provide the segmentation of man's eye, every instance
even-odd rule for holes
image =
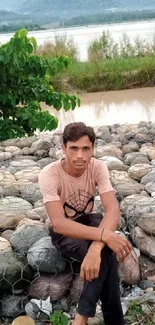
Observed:
[[[90,149],[87,147],[85,147],[84,150],[87,151]]]

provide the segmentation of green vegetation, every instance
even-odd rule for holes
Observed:
[[[57,310],[51,315],[50,319],[50,323],[51,321],[52,325],[66,325],[68,324],[68,320],[66,316],[64,315],[62,311]]]
[[[66,56],[70,57],[73,61],[76,61],[78,57],[78,52],[77,48],[74,43],[72,39],[67,39],[67,37],[56,36],[54,40],[54,42],[46,42],[37,49],[37,54],[42,56],[45,57],[53,57]]]
[[[14,32],[18,30],[23,29],[23,28],[29,31],[42,30],[43,30],[43,26],[42,28],[39,24],[23,23],[21,24],[23,25],[17,24],[0,25],[0,33]]]
[[[145,41],[141,42],[139,38],[135,38],[135,42],[131,43],[129,38],[124,34],[119,44],[115,43],[108,32],[104,32],[100,38],[91,43],[88,52],[89,62],[76,62],[72,56],[73,61],[66,72],[61,73],[52,78],[52,82],[57,90],[73,92],[92,92],[113,90],[128,89],[138,87],[155,86],[155,36],[151,44]]]
[[[27,31],[23,29],[23,30],[17,32],[11,40],[0,48],[0,141],[10,138],[20,137],[29,135],[33,135],[36,130],[44,131],[45,130],[52,130],[56,128],[58,124],[58,119],[52,116],[48,111],[42,112],[40,105],[41,102],[45,102],[48,105],[52,105],[57,110],[64,108],[65,110],[74,109],[79,101],[75,96],[71,96],[56,92],[51,85],[51,79],[48,75],[53,76],[68,67],[70,60],[64,57],[46,59],[35,54],[37,45],[35,39],[27,37]]]
[[[155,10],[139,10],[137,11],[127,11],[109,12],[105,11],[99,14],[86,15],[82,15],[75,17],[72,18],[68,20],[64,21],[64,26],[68,27],[71,26],[89,25],[96,24],[102,24],[113,23],[133,21],[144,20],[154,19],[155,17]]]
[[[129,325],[135,324],[136,325],[151,325],[155,324],[155,308],[154,304],[148,303],[143,304],[137,301],[133,301],[132,303],[131,301],[126,317],[125,316],[126,322],[126,324]]]

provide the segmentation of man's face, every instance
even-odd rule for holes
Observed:
[[[63,146],[63,150],[66,156],[66,159],[69,165],[75,170],[81,170],[85,169],[90,161],[93,154],[93,146],[91,141],[90,141],[88,136],[84,136],[75,142],[70,142],[72,141],[67,142],[66,147],[64,144]]]

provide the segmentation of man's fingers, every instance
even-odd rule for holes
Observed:
[[[84,269],[81,265],[80,276],[80,278],[83,283],[85,279],[85,274]]]

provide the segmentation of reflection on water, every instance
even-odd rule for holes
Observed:
[[[115,91],[103,92],[86,94],[81,97],[81,107],[77,108],[73,111],[66,112],[62,110],[58,112],[50,107],[48,107],[50,113],[59,119],[59,129],[62,130],[66,124],[76,121],[82,121],[91,126],[110,125],[117,123],[138,123],[141,121],[155,121],[155,87],[150,88],[142,88],[129,90]]]

